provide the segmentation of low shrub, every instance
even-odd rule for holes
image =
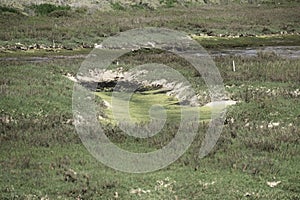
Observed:
[[[59,12],[66,11],[67,11],[71,9],[71,7],[69,6],[57,6],[52,4],[48,4],[46,3],[44,4],[34,5],[31,7],[35,12],[38,15],[49,15],[51,13],[61,11]]]
[[[131,7],[134,9],[143,9],[154,10],[154,9],[150,4],[141,2],[140,3],[132,5]]]
[[[125,9],[120,3],[116,2],[117,3],[111,3],[111,6],[113,10],[125,10]]]
[[[17,9],[9,7],[4,6],[0,6],[0,13],[8,12],[13,13],[19,14],[20,13]]]
[[[174,7],[177,2],[178,4],[178,1],[176,0],[160,0],[160,4],[161,4],[168,8]]]

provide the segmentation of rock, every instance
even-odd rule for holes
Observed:
[[[267,182],[267,185],[273,188],[274,187],[278,185],[278,184],[282,182],[280,181],[270,181],[272,182]]]
[[[15,121],[11,116],[6,116],[8,115],[0,117],[0,122],[4,124],[8,124],[12,122],[16,122]]]
[[[75,83],[77,83],[78,82],[76,78],[76,77],[69,73],[68,73],[65,75],[63,76]]]
[[[223,100],[221,101],[216,101],[205,104],[204,106],[211,107],[215,107],[222,106],[226,107],[229,106],[234,105],[238,102],[237,101],[229,100]]]
[[[77,181],[77,172],[76,172],[72,169],[68,169],[64,174],[64,180],[68,182],[73,182]]]

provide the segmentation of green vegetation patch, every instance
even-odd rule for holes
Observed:
[[[111,4],[112,9],[117,10],[125,10],[125,7],[118,2],[112,3],[114,2],[109,3]]]
[[[164,5],[165,7],[170,8],[175,6],[176,3],[177,5],[178,1],[176,0],[160,0],[160,4]]]
[[[164,93],[160,93],[160,90],[155,91],[150,91],[139,93],[134,93],[131,97],[129,103],[129,109],[130,115],[132,122],[137,123],[149,122],[151,120],[150,118],[149,111],[153,110],[156,114],[153,116],[153,120],[163,120],[166,116],[169,122],[178,123],[181,119],[181,112],[199,112],[199,119],[206,120],[211,118],[211,108],[207,107],[193,107],[180,105],[180,102],[176,98],[169,96]],[[125,107],[129,101],[121,98],[120,94],[114,95],[110,92],[96,92],[95,94],[110,104],[108,105],[120,107],[120,109],[114,109],[119,111],[116,113],[112,113],[111,107],[106,109],[106,113],[109,120],[114,119],[112,114],[118,114],[119,119],[122,121],[127,121],[128,118]],[[114,103],[114,105],[111,104]]]
[[[5,13],[3,12],[7,12],[19,14],[21,12],[15,8],[3,6],[0,6],[0,14]]]
[[[237,37],[222,37],[210,36],[212,37],[206,36],[191,36],[196,40],[202,45],[207,48],[221,48],[242,47],[249,47],[270,46],[299,46],[300,44],[300,36],[298,35],[271,35],[267,36],[259,36]]]
[[[69,10],[72,8],[69,6],[62,6],[58,5],[58,6],[53,4],[43,3],[45,4],[32,5],[31,7],[35,12],[38,15],[49,15],[51,13],[55,12],[59,13],[57,12],[63,13],[61,12]]]

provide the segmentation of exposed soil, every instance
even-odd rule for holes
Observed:
[[[214,50],[208,50],[208,52],[212,57],[227,56],[232,56],[251,57],[255,57],[259,55],[260,54],[272,54],[283,58],[294,59],[300,58],[300,46],[267,46],[265,47],[259,47],[237,48],[233,48]],[[76,55],[64,55],[54,56],[56,55],[50,56],[30,56],[8,57],[4,57],[0,58],[0,61],[15,61],[38,62],[43,62],[52,60],[63,59],[65,59],[86,58],[87,55],[83,54],[80,54]]]

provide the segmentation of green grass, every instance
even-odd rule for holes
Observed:
[[[241,173],[234,169],[230,170],[226,169],[202,168],[202,171],[196,171],[190,167],[181,167],[174,165],[170,166],[168,170],[162,170],[158,172],[141,175],[121,173],[107,168],[100,164],[93,158],[89,154],[81,145],[68,145],[64,147],[57,147],[54,149],[45,149],[32,147],[20,148],[18,150],[23,149],[26,153],[10,151],[17,158],[24,158],[18,162],[12,158],[5,163],[10,166],[11,170],[5,172],[1,178],[6,179],[6,186],[2,190],[2,198],[25,198],[38,199],[46,196],[51,199],[73,199],[79,197],[87,199],[114,199],[114,195],[117,191],[119,198],[125,199],[175,199],[176,196],[181,199],[196,199],[203,198],[216,199],[220,198],[225,199],[246,199],[245,195],[249,193],[251,198],[277,199],[284,198],[297,198],[296,187],[290,187],[292,179],[284,179],[278,175],[275,180],[281,180],[282,182],[278,187],[272,188],[268,187],[266,183],[275,179],[272,177],[258,177],[245,173]],[[67,172],[71,169],[78,173],[72,180],[66,179]],[[132,189],[150,190],[150,193],[131,194]],[[23,166],[22,162],[28,158],[27,165]],[[298,183],[296,178],[293,183]],[[286,188],[292,191],[287,192]]]
[[[156,91],[147,91],[149,92],[135,93],[131,96],[129,104],[129,108],[131,120],[136,123],[146,122],[150,121],[149,111],[153,105],[158,105],[164,109],[162,110],[158,110],[153,119],[160,120],[164,120],[164,110],[165,110],[168,118],[172,121],[180,121],[180,116],[181,112],[198,112],[200,120],[206,120],[211,118],[211,109],[208,107],[200,107],[180,106],[179,101],[175,98],[171,97],[166,94],[152,93]],[[120,107],[120,110],[122,110],[128,101],[120,98],[120,94],[116,94],[113,98],[111,92],[97,92],[96,95],[109,103],[113,106],[116,105]],[[118,120],[124,121],[128,120],[128,117],[124,109],[122,112],[121,112],[113,113],[119,116]],[[113,119],[113,114],[112,108],[107,108],[105,113],[108,117],[108,119]]]
[[[116,2],[117,3],[111,3],[111,5],[112,9],[117,10],[125,10],[125,9],[120,3]]]
[[[57,12],[67,11],[71,9],[71,7],[69,6],[57,6],[53,4],[43,3],[45,4],[32,5],[31,7],[35,12],[38,15],[48,15],[52,13],[53,14],[54,12],[59,13]]]
[[[68,73],[76,73],[82,60],[60,60],[36,64],[20,62],[1,62],[0,73],[6,76],[1,76],[1,99],[0,158],[0,199],[39,199],[46,196],[51,199],[73,199],[79,197],[86,199],[113,199],[116,191],[120,199],[176,199],[208,199],[246,199],[250,198],[273,199],[299,199],[299,193],[299,119],[299,97],[294,93],[299,87],[299,80],[295,74],[299,73],[299,60],[286,60],[275,57],[250,59],[235,58],[238,67],[235,73],[230,70],[230,58],[217,59],[216,63],[224,79],[227,90],[232,97],[242,102],[229,109],[225,126],[216,146],[208,156],[201,160],[197,158],[203,135],[207,129],[207,124],[201,124],[198,135],[187,152],[174,163],[166,168],[153,173],[141,174],[131,174],[115,171],[105,166],[92,157],[82,144],[76,133],[72,124],[72,82],[61,75]],[[168,123],[160,135],[147,139],[137,139],[124,135],[116,125],[107,123],[104,127],[107,135],[118,146],[131,151],[142,152],[161,148],[172,139],[177,129],[176,125]],[[143,105],[142,114],[137,110],[131,110],[144,117],[147,113],[149,102],[157,102],[158,97],[164,99],[163,103],[174,102],[162,95],[145,102],[140,93],[133,97],[135,106]],[[267,185],[267,181],[282,181],[272,189]],[[151,192],[139,194],[130,193],[139,188]],[[271,123],[280,122],[279,126],[267,127]],[[110,97],[101,93],[103,99]],[[138,100],[143,100],[141,104],[136,104]],[[152,93],[148,92],[144,97]]]
[[[223,37],[209,37],[193,36],[193,40],[194,39],[200,43],[203,47],[208,48],[224,48],[245,47],[249,47],[270,46],[299,46],[300,44],[300,36],[298,35],[271,35],[267,36],[261,36],[255,37],[257,36],[239,37],[235,38]]]
[[[196,138],[188,150],[176,162],[165,168],[155,172],[144,174],[123,173],[109,168],[97,161],[83,145],[73,125],[72,102],[73,83],[62,75],[77,73],[83,58],[49,60],[41,63],[31,63],[24,61],[0,61],[0,199],[153,199],[300,199],[300,172],[299,168],[300,154],[299,140],[300,136],[299,107],[300,87],[300,59],[289,60],[280,58],[274,54],[260,53],[257,58],[219,57],[215,61],[223,79],[226,91],[231,99],[241,101],[236,106],[229,107],[223,131],[214,149],[203,159],[197,158],[208,124],[201,121]],[[46,51],[48,50],[26,51],[1,50],[0,57],[19,57],[87,54],[89,49],[76,49],[84,44],[92,45],[111,35],[134,28],[147,26],[164,27],[185,31],[192,35],[205,47],[214,48],[272,45],[299,45],[299,16],[299,4],[294,2],[277,5],[264,4],[259,7],[252,5],[241,6],[237,5],[201,6],[192,4],[185,7],[176,5],[170,8],[148,9],[133,8],[108,12],[95,12],[92,16],[85,12],[68,11],[68,15],[59,16],[55,15],[27,16],[6,8],[1,8],[0,26],[6,28],[0,30],[0,46],[7,46],[20,42],[25,44],[42,43],[47,45],[58,44],[73,48],[73,51],[65,50]],[[137,123],[149,118],[149,109],[153,104],[161,104],[166,108],[169,119],[160,133],[150,138],[142,139],[126,135],[116,124],[109,121],[101,124],[108,138],[120,147],[133,152],[147,152],[162,148],[171,141],[178,129],[179,114],[177,100],[168,97],[164,94],[150,91],[133,95],[130,106],[131,114]],[[143,50],[125,55],[119,58],[119,66],[128,69],[146,62],[166,64],[181,73],[191,84],[199,95],[201,104],[207,102],[205,85],[199,74],[186,62],[169,53]],[[202,33],[225,34],[258,34],[258,37],[223,38],[219,37],[197,37]],[[207,108],[200,108],[200,119],[207,119],[210,112]],[[96,94],[105,100],[110,101],[110,93],[100,92]],[[111,118],[110,110],[99,107],[99,111]],[[271,181],[282,181],[272,189],[266,184]],[[232,71],[232,60],[236,62],[236,72]],[[292,35],[273,35],[285,31]],[[266,33],[273,37],[263,37]]]
[[[255,37],[245,37],[234,39],[219,38],[201,39],[201,44],[205,47],[229,47],[244,46],[277,45],[288,44],[299,45],[299,19],[299,4],[262,5],[259,7],[252,5],[245,5],[231,4],[229,5],[217,5],[213,6],[205,5],[197,5],[183,6],[177,5],[171,8],[159,8],[154,10],[148,9],[134,9],[122,10],[118,9],[110,12],[104,11],[94,12],[91,17],[90,13],[73,10],[67,11],[67,14],[62,16],[51,14],[39,16],[24,16],[21,14],[1,12],[0,23],[1,27],[7,27],[0,30],[0,45],[5,47],[20,42],[26,45],[39,44],[52,45],[53,41],[58,45],[62,45],[71,48],[80,47],[84,45],[93,45],[100,42],[105,38],[118,33],[135,28],[148,27],[161,27],[184,31],[191,35],[209,34],[216,35],[222,34],[227,35],[275,35],[283,32],[288,35],[265,38]],[[276,9],[276,15],[273,14]]]

